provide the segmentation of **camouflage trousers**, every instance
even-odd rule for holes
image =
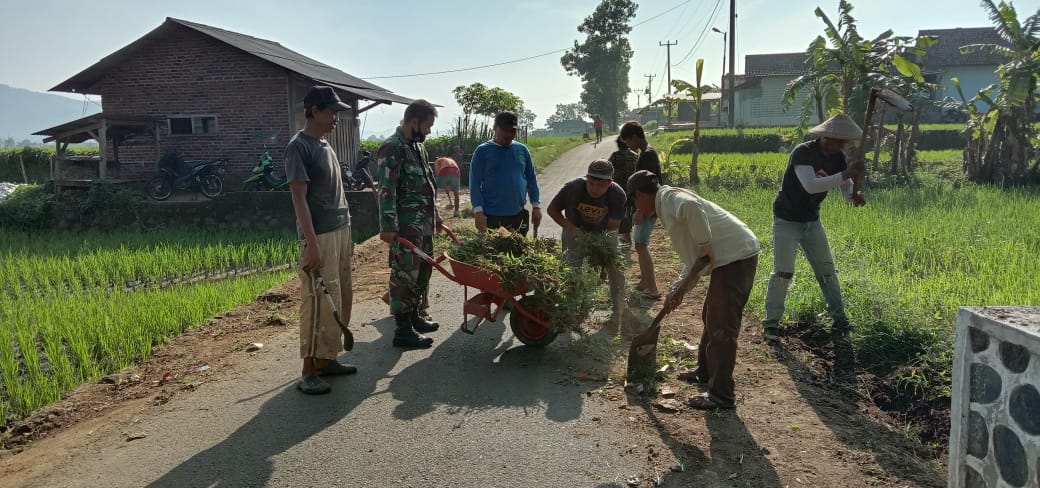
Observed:
[[[430,282],[432,272],[432,265],[419,257],[395,240],[391,244],[389,254],[390,277],[389,281],[390,311],[393,315],[420,310]],[[429,255],[433,254],[433,236],[401,236],[414,244],[420,249]]]

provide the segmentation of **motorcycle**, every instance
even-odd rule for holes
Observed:
[[[177,152],[172,151],[161,157],[158,163],[158,175],[148,182],[147,189],[148,196],[156,200],[164,200],[170,197],[174,190],[188,191],[194,189],[200,191],[207,198],[215,198],[221,194],[223,187],[223,178],[227,162],[227,158],[219,158],[190,161],[184,161]]]
[[[359,162],[354,170],[350,170],[347,162],[341,162],[342,176],[345,191],[362,191],[366,188],[371,188],[374,192],[374,181],[368,168],[372,160],[371,152],[366,150],[360,152]]]
[[[252,170],[252,175],[243,182],[243,191],[256,191],[260,190],[281,191],[287,191],[289,187],[287,178],[283,172],[274,169],[274,161],[265,145],[265,152],[261,155],[259,163]]]

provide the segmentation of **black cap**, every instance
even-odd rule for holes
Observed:
[[[650,186],[660,185],[657,177],[653,172],[646,170],[639,170],[632,174],[629,178],[626,185],[627,200],[626,204],[631,204],[634,200],[636,191],[640,191],[645,189]]]
[[[507,129],[511,128],[514,129],[519,127],[517,115],[513,112],[509,111],[502,111],[495,116],[494,122],[494,126]]]
[[[351,106],[341,101],[333,88],[326,86],[312,86],[304,98],[304,105],[305,109],[318,105],[332,108],[336,111],[350,110]]]

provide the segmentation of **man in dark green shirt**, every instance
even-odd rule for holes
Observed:
[[[301,287],[300,346],[303,369],[296,387],[306,394],[328,393],[332,387],[320,376],[354,374],[357,367],[339,363],[336,359],[342,347],[343,337],[333,312],[318,289],[315,272],[320,271],[344,324],[349,324],[352,300],[351,256],[352,252],[349,210],[345,199],[338,157],[323,136],[335,130],[339,111],[351,110],[350,106],[342,102],[332,88],[325,86],[313,86],[304,98],[306,127],[296,134],[286,147],[285,165],[301,243],[301,254],[299,259]]]

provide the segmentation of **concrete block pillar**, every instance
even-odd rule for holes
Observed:
[[[948,487],[957,488],[1040,487],[1040,307],[978,307],[960,309],[958,313],[953,378]]]

